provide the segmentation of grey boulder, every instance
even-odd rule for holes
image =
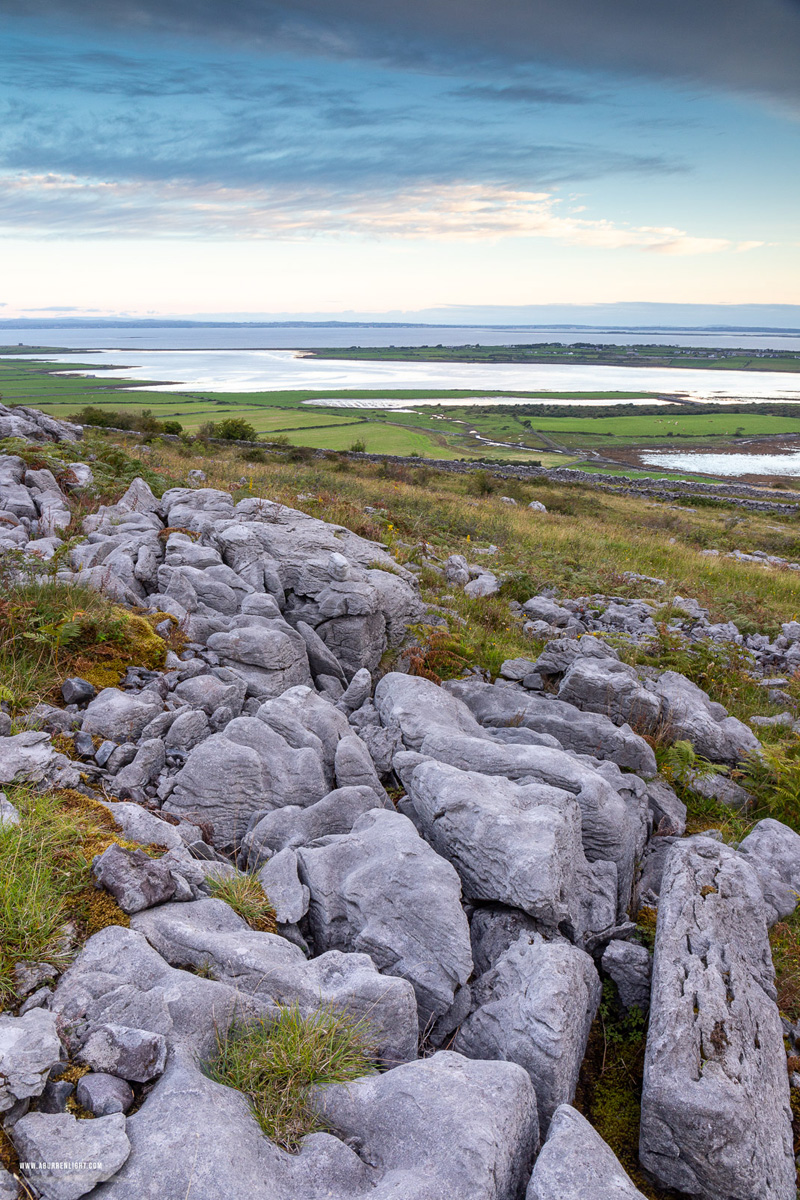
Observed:
[[[357,820],[365,813],[376,807],[389,807],[389,800],[381,802],[372,787],[359,786],[336,789],[308,807],[301,808],[296,805],[288,805],[257,817],[242,840],[240,866],[254,871],[273,854],[287,847],[298,847],[328,836],[349,833]]]
[[[587,858],[591,861],[602,859],[614,862],[617,867],[621,909],[629,904],[635,858],[642,852],[646,839],[646,831],[636,804],[629,805],[624,797],[603,774],[561,750],[538,746],[497,744],[489,741],[436,731],[426,737],[422,745],[422,753],[461,769],[520,781],[527,784],[540,783],[575,795],[581,812],[582,841]],[[617,781],[624,785],[624,776]]]
[[[78,1054],[79,1061],[91,1067],[93,1071],[117,1076],[124,1080],[141,1083],[149,1082],[162,1074],[166,1063],[167,1047],[166,1040],[162,1034],[112,1023],[108,1023],[94,1029]]]
[[[308,961],[298,947],[278,935],[253,931],[224,901],[208,899],[188,905],[170,905],[134,916],[131,927],[145,936],[157,952],[173,966],[208,972],[217,980],[229,985],[242,997],[249,995],[272,1007],[297,1003],[304,1012],[315,1012],[320,1006],[331,1005],[368,1020],[374,1030],[380,1058],[389,1065],[415,1056],[418,1036],[417,1014],[413,991],[408,983],[399,979],[386,980],[366,954],[348,954],[333,950]]]
[[[796,907],[800,890],[800,835],[784,824],[771,818],[766,818],[757,823],[739,845],[739,852],[745,856],[755,872],[761,885],[769,924],[790,915]]]
[[[644,1195],[637,1189],[608,1145],[579,1112],[568,1104],[563,1104],[556,1111],[550,1124],[546,1141],[537,1158],[526,1194],[526,1200],[645,1200]]]
[[[661,890],[653,967],[651,1006],[642,1095],[640,1150],[641,1164],[664,1185],[712,1200],[794,1200],[796,1187],[788,1080],[781,1022],[775,999],[774,978],[761,887],[746,858],[711,838],[697,837],[675,843],[668,857]]]
[[[440,1051],[432,1056],[350,1084],[325,1088],[316,1105],[330,1129],[347,1142],[357,1139],[362,1158],[376,1166],[380,1180],[369,1196],[378,1200],[515,1200],[523,1187],[537,1143],[536,1100],[526,1073],[512,1063],[470,1061],[450,1051]]]
[[[519,1063],[530,1075],[536,1095],[541,1130],[545,1130],[558,1104],[572,1102],[591,1027],[601,996],[601,983],[590,955],[564,941],[547,943],[539,935],[523,936],[504,953],[493,968],[471,986],[476,1007],[455,1038],[454,1049],[475,1059],[498,1059]]]
[[[326,838],[325,844],[297,849],[301,879],[310,889],[309,923],[316,950],[338,949],[368,953],[382,972],[408,979],[415,989],[422,1025],[442,1015],[452,1006],[455,994],[466,982],[472,970],[468,923],[460,903],[460,885],[457,872],[420,837],[410,820],[398,813],[376,808],[357,819],[350,833]]]
[[[134,1098],[132,1090],[126,1081],[114,1075],[100,1072],[92,1072],[80,1078],[77,1086],[76,1097],[79,1104],[96,1116],[103,1116],[118,1112],[126,1113],[133,1104]]]
[[[273,907],[279,924],[297,924],[308,911],[310,895],[308,888],[299,881],[297,857],[295,850],[287,847],[276,854],[259,871],[258,878],[264,891]]]
[[[138,739],[146,726],[164,707],[157,693],[149,691],[133,694],[114,688],[105,688],[92,700],[85,710],[81,727],[84,732],[120,743]]]
[[[47,732],[30,730],[6,737],[0,737],[0,785],[13,782],[21,783],[44,784],[54,787],[73,787],[80,783],[80,775],[75,765],[65,756],[55,751]]]
[[[16,1122],[11,1136],[21,1161],[48,1164],[41,1169],[26,1173],[32,1184],[42,1191],[47,1200],[75,1200],[89,1192],[98,1184],[112,1177],[124,1163],[130,1154],[130,1143],[125,1131],[126,1118],[121,1113],[80,1121],[70,1114],[29,1113]]]
[[[613,981],[616,986],[621,1003],[627,1010],[637,1006],[642,1013],[646,1012],[650,1004],[651,970],[651,957],[646,948],[640,944],[619,940],[612,940],[608,944],[602,956],[601,962],[603,970]]]
[[[176,893],[176,882],[170,870],[169,864],[163,859],[153,859],[140,849],[130,851],[114,843],[93,861],[92,872],[97,886],[106,888],[113,895],[125,913],[134,913],[171,899]]]
[[[570,792],[543,784],[518,784],[501,777],[470,772],[414,754],[399,754],[395,761],[425,836],[437,852],[452,862],[462,879],[466,896],[473,900],[494,901],[521,910],[541,923],[542,928],[554,930],[567,921],[580,937],[587,922],[580,906],[585,892],[592,887],[592,874],[582,848],[580,810],[576,799]],[[613,876],[613,893],[605,924],[614,924],[617,884],[616,869],[609,863]]]
[[[449,732],[459,732],[474,737],[484,737],[484,733],[467,706],[443,688],[424,678],[391,672],[382,677],[375,689],[374,702],[382,724],[399,726],[406,749],[420,750],[423,740],[437,727]]]
[[[10,1111],[17,1102],[40,1095],[45,1087],[50,1069],[59,1062],[62,1050],[54,1016],[45,1009],[35,1007],[19,1018],[0,1014],[0,1114]]]
[[[469,708],[479,723],[488,728],[514,727],[526,728],[555,737],[563,748],[602,759],[609,759],[625,769],[636,772],[646,778],[654,776],[657,770],[654,753],[650,746],[627,725],[617,726],[607,716],[597,713],[584,713],[573,705],[550,696],[537,696],[515,689],[500,687],[474,680],[449,681],[444,687],[452,696],[460,698]]]
[[[230,722],[224,732],[209,737],[190,752],[186,764],[176,777],[174,788],[163,808],[167,812],[199,822],[208,822],[213,826],[215,847],[225,850],[232,848],[244,835],[254,812],[277,808],[287,804],[307,806],[329,792],[318,751],[310,747],[295,749],[263,721],[255,717],[239,717]]]

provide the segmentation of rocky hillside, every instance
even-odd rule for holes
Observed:
[[[104,464],[97,458],[38,467],[24,441],[0,459],[0,520],[7,669],[0,720],[0,996],[1,1197],[118,1200],[323,1200],[623,1200],[665,1196],[790,1200],[797,1194],[792,1109],[798,1106],[800,1027],[778,990],[800,885],[800,841],[790,797],[775,820],[765,798],[783,788],[773,737],[793,746],[800,623],[744,631],[691,596],[653,600],[665,581],[630,570],[625,593],[569,596],[552,586],[514,598],[496,552],[439,554],[424,536],[414,555],[372,538],[253,490],[212,488],[196,466],[179,486],[153,488],[139,477],[113,498],[92,493]],[[782,711],[744,721],[711,695],[736,659],[745,697],[760,695]],[[463,656],[480,616],[494,641],[520,651],[491,665]],[[675,667],[704,656],[707,690]],[[516,520],[547,520],[546,505],[534,501]],[[32,666],[11,679],[13,657]]]

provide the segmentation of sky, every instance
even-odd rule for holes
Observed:
[[[653,305],[800,305],[800,0],[648,0],[406,0],[394,6],[356,0],[0,0],[0,318],[325,315],[516,312],[637,302]]]

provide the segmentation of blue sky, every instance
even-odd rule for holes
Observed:
[[[297,0],[290,6],[256,0],[198,5],[182,1],[0,0],[4,29],[0,78],[0,312],[9,317],[43,312],[151,315],[415,310],[460,305],[596,304],[619,301],[800,304],[800,71],[800,6],[796,0],[761,0],[755,8],[734,0],[677,0],[666,10],[622,0],[408,0],[398,12],[379,12],[366,0]]]

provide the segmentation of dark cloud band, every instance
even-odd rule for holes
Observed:
[[[800,4],[793,0],[676,0],[659,4],[637,0],[406,0],[401,4],[375,4],[374,0],[290,0],[292,4],[263,0],[119,0],[0,0],[0,11],[38,21],[88,22],[96,26],[121,26],[138,33],[170,33],[219,41],[237,41],[252,49],[294,48],[338,57],[362,57],[443,67],[465,58],[497,63],[556,62],[568,65],[714,83],[735,90],[756,91],[796,100],[800,94]]]

